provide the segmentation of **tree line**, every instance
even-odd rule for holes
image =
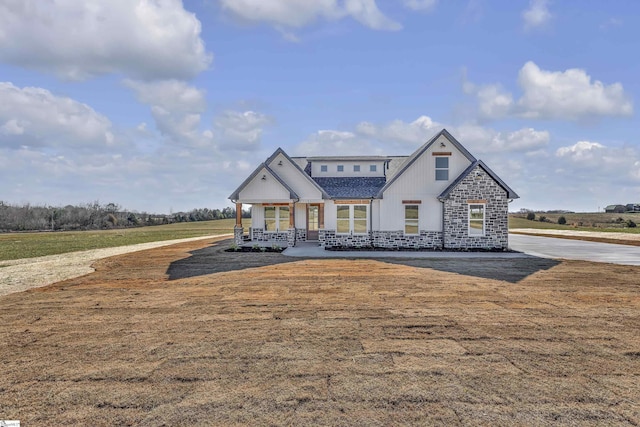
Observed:
[[[155,214],[124,210],[118,204],[112,203],[102,204],[98,201],[80,205],[69,205],[62,207],[32,205],[28,203],[20,205],[15,205],[0,201],[0,232],[19,231],[43,231],[48,230],[55,231],[88,230],[135,227],[185,222],[204,221],[231,218],[235,218],[236,214],[235,208],[211,209],[206,208],[194,209],[188,212],[181,212],[169,214]],[[242,214],[243,218],[250,218],[250,210],[243,210]]]

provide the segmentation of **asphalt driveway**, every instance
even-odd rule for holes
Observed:
[[[597,262],[602,262],[626,265],[640,265],[640,247],[618,244],[603,243],[575,240],[524,235],[514,234],[509,234],[509,247],[513,250],[519,251],[534,256],[546,258],[581,260]]]

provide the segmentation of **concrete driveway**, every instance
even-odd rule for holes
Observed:
[[[602,262],[626,265],[640,265],[640,246],[634,246],[565,239],[513,234],[509,234],[509,247],[514,250],[519,251],[534,256],[546,258],[581,260],[597,262]]]

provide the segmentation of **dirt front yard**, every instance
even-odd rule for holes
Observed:
[[[202,241],[133,253],[97,261],[95,273],[42,288],[0,297],[0,419],[20,419],[24,425],[428,425],[640,425],[640,267],[542,259],[476,260],[383,259],[371,260],[330,259],[302,260],[269,253],[226,253],[223,245]]]

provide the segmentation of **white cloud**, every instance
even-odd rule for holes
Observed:
[[[598,153],[606,147],[601,144],[596,142],[582,141],[578,141],[577,143],[571,146],[561,147],[555,152],[558,157],[567,157],[574,161],[578,161],[591,160],[598,157]]]
[[[37,0],[7,0],[0,3],[0,61],[53,73],[65,79],[80,80],[107,73],[120,73],[140,79],[190,78],[207,68],[213,57],[206,52],[204,43],[200,37],[201,25],[195,15],[185,10],[180,0],[86,0],[80,2],[73,0],[41,1]]]
[[[400,24],[385,16],[378,8],[375,0],[344,0],[340,2],[336,0],[316,0],[312,1],[304,0],[220,0],[222,8],[235,16],[244,20],[255,22],[265,22],[277,28],[285,27],[290,28],[301,28],[320,19],[335,21],[349,16],[367,27],[377,30],[398,30],[402,28]]]
[[[434,8],[438,0],[403,0],[404,6],[412,10],[419,11],[428,11]]]
[[[518,104],[523,116],[527,118],[560,118],[573,119],[592,116],[630,116],[633,112],[632,103],[628,100],[621,83],[606,85],[597,80],[592,82],[590,77],[585,70],[575,68],[555,72],[542,70],[534,63],[530,61],[524,65],[519,74],[518,81],[524,93]]]
[[[633,112],[633,104],[628,98],[621,83],[614,83],[607,85],[597,80],[593,81],[585,70],[575,68],[562,71],[548,71],[540,69],[534,62],[529,61],[519,70],[518,82],[523,94],[517,101],[513,100],[512,94],[503,89],[500,84],[475,85],[467,81],[463,75],[463,91],[476,97],[478,104],[478,113],[481,119],[496,119],[511,116],[533,119],[581,120],[587,118],[607,116],[630,116]]]
[[[108,118],[98,113],[89,106],[69,98],[56,96],[46,89],[31,87],[19,88],[8,82],[0,82],[0,146],[71,146],[80,147],[107,145],[113,142],[112,125]]]
[[[214,119],[214,138],[217,138],[218,146],[223,150],[246,151],[253,151],[258,149],[261,141],[264,126],[271,123],[271,119],[264,114],[252,111],[246,111],[242,112],[234,111],[225,111]]]
[[[547,24],[552,19],[552,15],[549,11],[547,4],[548,4],[548,0],[530,0],[529,4],[529,8],[522,12],[522,16],[524,23],[524,28],[527,30],[541,27]]]
[[[179,145],[202,146],[210,145],[210,139],[199,131],[201,120],[201,114],[206,108],[205,92],[189,85],[185,81],[171,80],[148,82],[138,81],[127,79],[123,83],[133,90],[139,101],[150,106],[152,115],[160,132],[174,143]]]
[[[362,122],[356,126],[356,130],[360,135],[372,138],[381,142],[392,144],[390,148],[394,145],[405,145],[411,150],[423,143],[431,136],[441,129],[441,125],[433,121],[430,117],[422,115],[412,122],[408,123],[401,120],[395,120],[389,123],[382,125],[375,125],[368,122]]]
[[[481,126],[470,124],[466,124],[452,129],[453,134],[466,146],[474,153],[495,153],[502,152],[506,153],[521,152],[536,152],[547,147],[550,139],[550,135],[548,131],[538,131],[532,128],[525,128],[511,132],[503,132]]]

